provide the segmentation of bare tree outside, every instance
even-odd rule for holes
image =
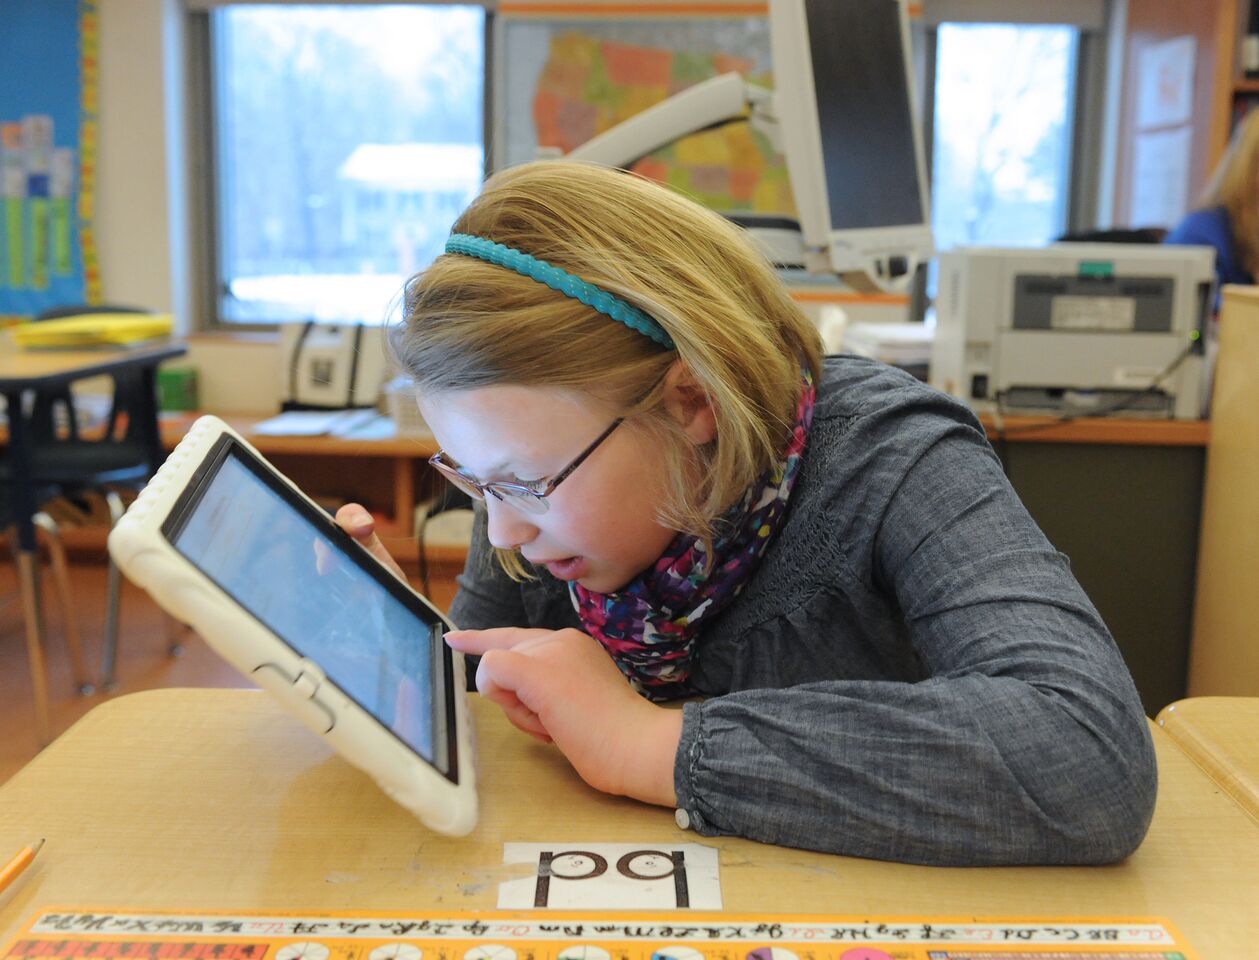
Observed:
[[[287,6],[229,6],[214,13],[213,29],[222,317],[239,321],[319,320],[381,322],[406,276],[435,258],[454,218],[478,190],[483,168],[484,9],[453,5]]]
[[[932,188],[934,236],[939,250],[961,245],[1043,245],[1065,232],[1077,34],[1075,27],[978,24],[944,24],[939,28]]]

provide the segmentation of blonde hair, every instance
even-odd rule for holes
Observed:
[[[660,453],[669,493],[658,520],[670,527],[711,541],[716,520],[781,456],[795,420],[804,369],[819,377],[822,345],[813,325],[792,300],[770,265],[737,226],[665,187],[636,175],[592,164],[557,160],[523,164],[491,177],[451,231],[487,238],[551,263],[626,300],[656,319],[675,341],[672,352],[604,314],[511,269],[462,255],[446,254],[407,282],[402,324],[392,337],[394,352],[422,395],[504,384],[547,387],[590,396],[622,412],[627,426],[646,433]],[[663,376],[680,359],[714,408],[718,431],[714,442],[696,447],[665,408]],[[519,573],[519,562],[504,565]]]
[[[1201,199],[1201,207],[1224,207],[1230,217],[1232,237],[1238,253],[1238,261],[1249,273],[1259,275],[1259,110],[1253,110],[1243,120],[1232,137],[1228,149],[1216,169]]]

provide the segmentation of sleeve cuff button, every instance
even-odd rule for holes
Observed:
[[[684,809],[680,808],[675,811],[675,822],[679,828],[685,830],[690,828],[691,820],[689,813]]]

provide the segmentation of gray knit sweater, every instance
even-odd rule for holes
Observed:
[[[1147,723],[1127,668],[1094,606],[1014,494],[977,421],[966,407],[897,371],[871,361],[845,356],[827,358],[804,462],[783,527],[740,596],[708,624],[698,641],[691,681],[700,700],[687,703],[674,774],[681,820],[704,835],[733,834],[773,843],[874,858],[932,864],[1073,864],[1114,862],[1132,852],[1147,830],[1156,792],[1156,765]],[[481,520],[450,616],[460,627],[580,626],[564,585],[541,571],[537,581],[514,583],[496,567]]]

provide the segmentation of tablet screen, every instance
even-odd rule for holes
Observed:
[[[358,551],[324,513],[298,497],[230,441],[217,448],[164,526],[164,532],[178,551],[302,657],[315,662],[329,679],[391,732],[451,780],[456,780],[448,705],[452,686],[441,621],[365,556],[354,556]]]

